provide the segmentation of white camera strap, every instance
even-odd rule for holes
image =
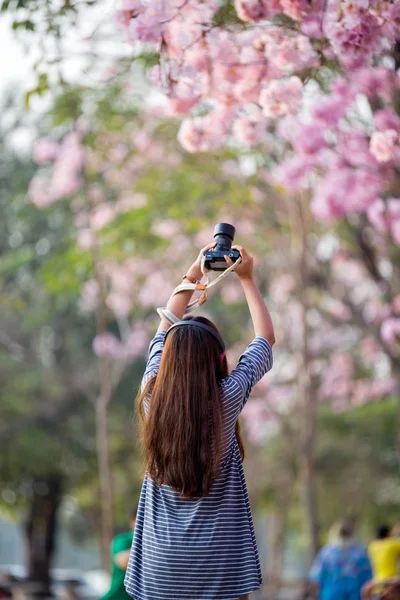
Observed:
[[[172,297],[178,293],[185,291],[201,291],[202,293],[199,298],[189,303],[185,313],[188,314],[206,302],[208,290],[221,281],[241,263],[241,256],[230,266],[214,279],[210,280],[209,274],[213,271],[207,270],[205,266],[205,257],[203,257],[201,265],[201,270],[206,279],[204,283],[199,282],[193,283],[188,281],[182,283],[173,290],[171,297]],[[158,314],[172,324],[177,322],[180,320],[170,311],[165,307],[157,308]]]

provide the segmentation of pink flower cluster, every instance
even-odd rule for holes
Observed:
[[[124,341],[119,340],[118,338],[109,332],[97,335],[94,339],[92,345],[94,353],[100,357],[106,357],[120,361],[130,361],[142,355],[148,345],[149,339],[149,335],[146,329],[143,325],[135,325],[128,334]]]
[[[379,163],[386,163],[394,160],[398,156],[400,160],[399,136],[396,130],[390,129],[385,131],[378,131],[373,133],[370,142],[370,151]]]
[[[52,168],[51,177],[47,178],[40,175],[35,176],[30,183],[29,192],[33,202],[39,208],[46,208],[58,200],[76,194],[80,189],[82,184],[81,173],[83,168],[84,154],[83,148],[81,142],[81,137],[78,133],[74,132],[65,136],[60,144],[53,140],[43,139],[38,140],[35,145],[33,151],[33,157],[36,162],[41,165],[49,161],[54,161]]]
[[[123,0],[118,19],[132,43],[153,44],[160,53],[161,61],[153,71],[153,81],[162,88],[170,101],[169,109],[172,114],[188,115],[198,105],[208,108],[208,115],[185,120],[179,136],[184,148],[190,152],[212,150],[222,143],[234,122],[233,134],[260,144],[260,134],[243,133],[243,115],[247,114],[249,104],[261,107],[265,117],[275,119],[298,111],[301,105],[302,81],[310,69],[318,68],[324,59],[339,61],[345,69],[352,71],[364,65],[399,37],[398,23],[400,11],[397,5],[389,0],[345,0],[338,6],[336,2],[297,0],[235,0],[236,17],[246,25],[225,26],[219,0],[200,2],[193,0]],[[271,23],[271,18],[280,14],[298,22],[298,27],[280,27]],[[321,110],[337,112],[340,108],[337,95]],[[251,116],[247,126],[253,123]]]
[[[388,198],[385,202],[380,199],[376,200],[369,208],[367,212],[368,218],[370,222],[375,228],[378,231],[383,234],[387,234],[391,235],[395,243],[400,246],[400,199],[394,198]]]
[[[259,100],[261,106],[266,117],[277,118],[290,114],[297,113],[300,108],[302,99],[302,81],[297,77],[293,76],[286,80],[275,80],[270,82],[261,92]]]
[[[327,222],[359,213],[366,213],[371,223],[381,233],[391,234],[394,241],[399,244],[400,215],[395,198],[387,198],[400,161],[399,135],[400,131],[400,120],[389,105],[390,97],[388,90],[396,87],[396,74],[389,68],[379,67],[375,69],[358,69],[347,79],[343,77],[337,79],[330,94],[316,101],[310,108],[312,122],[297,118],[291,121],[286,128],[282,120],[277,131],[292,144],[294,152],[286,157],[276,170],[275,178],[290,191],[298,191],[308,187],[312,192],[311,210],[319,220]],[[357,103],[361,95],[373,102],[388,105],[374,114],[374,131],[370,134],[371,122],[362,128],[357,121]]]

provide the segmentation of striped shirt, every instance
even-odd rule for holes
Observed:
[[[220,476],[213,482],[209,495],[198,499],[185,499],[166,485],[157,486],[149,477],[145,476],[140,497],[134,538],[125,580],[126,590],[136,600],[235,600],[259,588],[262,582],[262,577],[249,501],[240,452],[235,434],[235,424],[254,386],[272,366],[272,351],[267,339],[256,337],[241,356],[235,369],[220,384],[222,388],[224,433],[224,450]],[[143,385],[158,372],[164,343],[165,332],[158,332],[150,344],[148,361],[143,381]]]

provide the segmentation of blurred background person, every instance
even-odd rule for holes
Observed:
[[[112,541],[111,550],[111,579],[110,588],[106,594],[100,600],[132,600],[125,589],[124,582],[125,574],[127,567],[133,538],[137,512],[137,505],[132,511],[129,523],[129,531],[116,536]]]
[[[369,544],[368,551],[373,570],[373,580],[363,588],[363,598],[366,600],[372,599],[374,593],[380,594],[382,598],[395,598],[400,600],[400,572],[399,568],[400,550],[400,539],[397,537],[398,533],[398,524],[391,530],[390,526],[385,524],[378,527],[376,534],[376,539]]]
[[[365,583],[371,579],[372,575],[371,566],[366,549],[354,539],[354,524],[352,520],[343,520],[334,525],[331,530],[329,542],[321,550],[315,560],[309,575],[312,589],[311,596],[320,600],[361,600],[361,591]]]
[[[391,535],[391,529],[387,524],[379,526],[376,533],[376,539],[369,544],[368,551],[372,565],[374,582],[381,582],[394,577],[399,577],[400,539]]]

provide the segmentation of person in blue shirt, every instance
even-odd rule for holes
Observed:
[[[317,556],[311,569],[309,577],[314,593],[314,597],[320,600],[361,600],[361,591],[365,583],[372,578],[372,571],[366,548],[361,545],[354,540],[354,524],[349,520],[345,520],[336,524],[332,541],[323,547]]]

